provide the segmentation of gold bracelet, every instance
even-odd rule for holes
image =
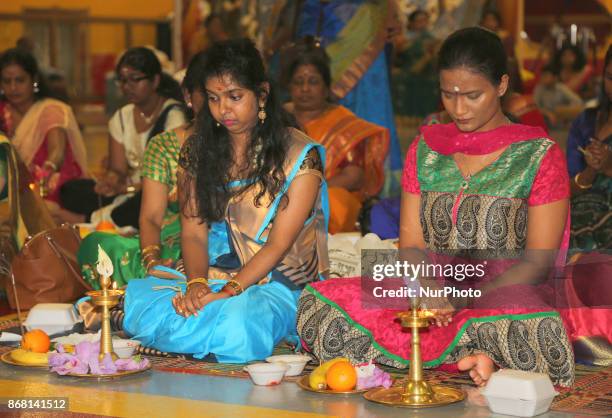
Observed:
[[[229,286],[233,291],[234,292],[230,292],[235,296],[237,296],[244,292],[244,288],[243,287],[238,281],[234,280],[229,280],[226,284],[222,289],[222,290],[226,290],[224,289]]]
[[[159,252],[154,254],[152,253],[148,254],[143,257],[141,257],[141,264],[145,265],[155,260],[160,260],[160,254]]]
[[[590,189],[593,185],[593,183],[592,183],[588,185],[583,185],[579,183],[579,177],[581,173],[580,172],[575,175],[574,180],[575,184],[581,189],[585,190],[586,189]]]
[[[209,287],[209,283],[207,278],[202,277],[200,278],[196,278],[192,279],[187,282],[187,288],[189,288],[189,286],[194,284],[197,283],[203,284],[207,287]]]
[[[161,251],[158,251],[154,252],[150,252],[139,258],[143,261],[146,261],[151,258],[161,258],[160,255],[161,255]]]
[[[141,250],[141,257],[143,257],[149,253],[156,251],[161,251],[161,246],[158,244],[153,244],[147,246]]]
[[[157,258],[149,260],[145,267],[145,271],[148,272],[153,265],[161,264],[161,260]]]

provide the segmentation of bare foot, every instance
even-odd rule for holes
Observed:
[[[476,384],[481,387],[485,386],[490,376],[495,370],[495,366],[492,360],[487,355],[480,353],[468,356],[461,359],[457,364],[458,370],[465,371],[469,370],[469,375]]]

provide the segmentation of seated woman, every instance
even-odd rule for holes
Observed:
[[[504,305],[488,304],[510,289],[518,291],[548,275],[556,256],[550,255],[567,244],[569,182],[561,150],[540,128],[511,123],[503,113],[500,100],[507,89],[508,79],[504,49],[498,37],[485,29],[469,28],[457,31],[446,39],[439,53],[441,98],[452,123],[424,126],[408,151],[404,172],[400,228],[400,255],[419,250],[430,252],[429,265],[444,265],[451,256],[471,255],[479,264],[487,265],[484,276],[476,283],[484,295],[469,302],[475,309],[454,309],[445,297],[427,300],[428,306],[435,302],[435,325],[421,335],[423,358],[426,367],[455,363],[460,370],[468,370],[477,384],[484,385],[497,364],[501,367],[548,373],[556,384],[571,385],[574,379],[574,358],[562,320],[557,312],[530,294],[532,287],[527,288],[527,297],[518,299],[520,306],[505,299]],[[306,347],[321,359],[345,355],[357,363],[372,360],[398,367],[407,367],[410,336],[395,320],[398,311],[386,308],[393,298],[382,299],[383,307],[366,309],[360,279],[332,279],[308,285],[300,298],[298,312],[298,332]],[[403,258],[415,265],[426,260],[411,257]],[[400,305],[408,306],[407,299],[399,299]],[[445,283],[456,283],[452,276]]]
[[[322,172],[323,148],[289,125],[289,118],[279,105],[273,89],[265,75],[263,60],[250,40],[234,40],[217,43],[206,51],[207,61],[203,73],[207,99],[198,118],[196,133],[182,148],[178,177],[181,208],[181,241],[187,284],[152,278],[129,281],[124,302],[123,330],[146,345],[165,352],[189,353],[200,359],[212,353],[218,361],[240,363],[264,358],[271,354],[275,345],[288,336],[295,335],[295,320],[298,296],[305,284],[318,279],[327,271],[326,186]],[[207,225],[216,221],[224,221],[236,258],[236,268],[214,269],[209,266]],[[180,290],[169,289],[169,284]]]
[[[587,63],[587,59],[584,53],[578,46],[572,45],[566,45],[558,51],[553,58],[552,62],[552,66],[559,75],[560,81],[577,94],[586,100],[591,99],[593,91],[590,84],[594,71],[592,66]]]
[[[329,188],[330,210],[329,233],[334,233],[356,230],[355,225],[362,202],[369,197],[376,196],[380,191],[384,182],[384,164],[389,147],[389,133],[387,129],[373,124],[359,118],[346,108],[330,101],[331,76],[327,57],[322,49],[312,46],[306,46],[289,65],[285,79],[289,81],[289,88],[292,101],[286,105],[286,109],[291,112],[308,135],[323,145],[326,151],[325,174]]]
[[[6,133],[19,155],[41,187],[40,193],[48,200],[58,202],[60,188],[65,182],[85,176],[87,162],[86,149],[74,115],[71,108],[64,103],[49,97],[49,93],[43,77],[33,56],[21,49],[8,49],[0,57],[0,130]]]
[[[97,182],[90,180],[71,181],[63,186],[61,192],[61,204],[66,209],[57,211],[56,216],[62,220],[73,223],[91,222],[96,224],[102,220],[112,221],[117,227],[130,226],[138,229],[141,200],[141,173],[145,148],[150,139],[162,132],[171,130],[185,124],[186,118],[182,103],[182,93],[178,84],[172,77],[162,72],[161,65],[158,59],[150,49],[142,47],[128,49],[121,57],[116,67],[117,82],[129,103],[116,111],[109,121],[109,151],[106,171]]]
[[[408,38],[401,38],[396,44],[397,53],[394,62],[392,82],[393,106],[396,115],[421,118],[438,109],[439,105],[439,97],[437,93],[438,82],[435,76],[435,65],[436,51],[441,43],[429,32],[429,15],[425,10],[417,9],[408,16]]]
[[[604,65],[599,107],[585,110],[573,123],[569,133],[567,149],[567,157],[569,174],[572,179],[572,197],[571,204],[572,224],[570,249],[583,251],[612,248],[612,119],[610,110],[612,106],[612,47],[607,50]]]
[[[159,134],[150,140],[146,147],[143,159],[142,176],[142,198],[139,223],[139,236],[129,237],[103,232],[95,232],[87,236],[81,244],[77,256],[84,278],[95,288],[99,287],[95,266],[98,254],[98,244],[104,248],[112,260],[115,267],[114,279],[120,287],[125,285],[130,279],[150,274],[155,266],[160,264],[173,265],[180,258],[180,225],[176,175],[180,150],[186,138],[194,133],[194,121],[170,131]],[[205,53],[199,53],[190,61],[183,83],[183,88],[188,106],[193,110],[195,118],[204,104],[204,89],[202,77],[205,61]]]
[[[21,249],[28,237],[52,228],[56,226],[44,201],[37,192],[29,187],[32,178],[27,167],[22,161],[11,141],[0,131],[0,264],[5,265],[10,265],[12,259]]]

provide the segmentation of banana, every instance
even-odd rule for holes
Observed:
[[[326,389],[327,385],[326,380],[326,374],[330,367],[334,364],[338,362],[345,361],[350,362],[347,358],[342,357],[338,357],[323,363],[316,368],[311,373],[309,377],[309,384],[312,389],[316,389],[320,390],[322,389]]]
[[[12,359],[20,363],[31,365],[39,365],[41,366],[48,365],[48,353],[38,353],[22,349],[16,349],[11,351],[11,355]]]

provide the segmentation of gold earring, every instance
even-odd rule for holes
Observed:
[[[258,116],[259,119],[261,124],[263,124],[264,123],[267,116],[267,114],[265,110],[264,105],[260,105]]]

